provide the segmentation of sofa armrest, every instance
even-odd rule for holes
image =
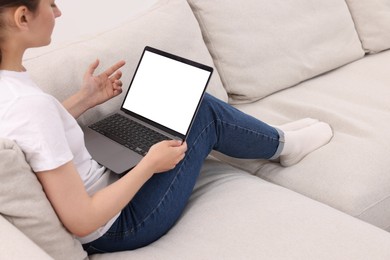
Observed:
[[[48,255],[28,238],[20,231],[0,215],[0,242],[0,259],[6,259],[10,260],[15,259],[42,259],[40,260],[53,259]]]

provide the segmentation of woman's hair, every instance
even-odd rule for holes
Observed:
[[[12,8],[22,6],[26,6],[31,12],[35,12],[37,10],[40,0],[0,0],[0,64],[1,62],[1,43],[3,39],[3,35],[2,33],[6,25],[5,26],[5,21],[2,15],[5,10],[9,8]]]
[[[25,6],[31,11],[35,11],[37,8],[40,1],[41,0],[0,0],[0,13],[4,8],[17,7],[21,6]]]

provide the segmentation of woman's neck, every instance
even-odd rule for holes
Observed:
[[[22,64],[22,60],[24,52],[25,51],[8,51],[7,52],[8,48],[2,48],[1,51],[1,58],[0,69],[2,70],[6,70],[19,72],[26,71],[26,70]]]
[[[24,72],[27,70],[21,65],[3,65],[3,61],[0,65],[0,70],[14,71],[17,72]]]

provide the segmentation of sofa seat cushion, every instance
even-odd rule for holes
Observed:
[[[204,37],[229,96],[231,103],[244,103],[260,99],[278,91],[292,86],[302,81],[333,69],[362,57],[364,53],[345,1],[333,0],[313,1],[309,0],[287,1],[247,0],[244,5],[241,1],[233,0],[218,1],[200,0],[188,0],[200,24]]]
[[[364,49],[369,53],[376,53],[390,48],[390,2],[387,0],[372,0],[368,1],[360,0],[346,0],[352,15],[353,19]]]
[[[94,260],[105,259],[214,259],[300,259],[327,259],[352,259],[356,260],[377,259],[390,259],[390,235],[386,232],[331,208],[276,185],[267,182],[229,166],[209,160],[203,167],[202,174],[186,209],[183,215],[173,228],[164,236],[153,244],[137,250],[103,255],[95,255],[90,258]]]
[[[50,260],[54,260],[49,255],[35,244],[28,238],[19,230],[0,215],[0,242],[0,259],[16,259],[14,260],[23,259],[29,259]]]
[[[241,162],[227,158],[232,163],[250,171],[265,179],[301,193],[385,229],[390,231],[390,128],[390,75],[388,69],[390,65],[390,51],[374,54],[339,69],[268,97],[263,100],[251,104],[239,105],[238,108],[265,121],[276,125],[306,117],[318,118],[323,121],[330,123],[334,131],[334,136],[329,144],[310,154],[295,166],[284,168],[277,164],[259,161]]]
[[[121,25],[101,33],[87,37],[82,37],[71,42],[46,47],[42,49],[32,50],[26,55],[24,63],[27,69],[39,86],[45,91],[53,95],[60,100],[63,100],[79,88],[84,74],[89,64],[98,58],[101,60],[101,69],[109,66],[122,59],[126,61],[126,65],[121,69],[123,73],[122,79],[124,92],[121,96],[95,108],[78,119],[81,124],[87,124],[119,108],[129,85],[143,50],[146,45],[167,51],[214,67],[212,58],[203,40],[198,23],[186,1],[180,0],[159,0],[149,9],[134,17],[130,18]],[[223,87],[217,71],[215,70],[209,84],[207,91],[213,95],[223,100],[227,101],[227,93]]]
[[[38,180],[25,160],[24,155],[18,146],[13,142],[6,139],[0,138],[0,206],[0,214],[17,228],[54,259],[84,259],[88,257],[78,240],[67,231],[59,220],[44,192]],[[19,250],[24,250],[22,245]],[[2,232],[7,229],[3,228]]]

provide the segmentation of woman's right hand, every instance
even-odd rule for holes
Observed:
[[[153,172],[154,173],[159,173],[167,171],[173,169],[184,157],[187,150],[187,143],[177,140],[166,140],[168,141],[163,141],[156,144],[152,146],[146,156],[142,159],[141,163],[147,164],[148,169],[150,166]]]

